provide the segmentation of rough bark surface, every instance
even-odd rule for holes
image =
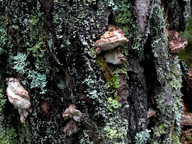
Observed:
[[[0,143],[5,144],[9,143],[20,144],[74,144],[78,143],[83,144],[108,144],[113,143],[130,144],[134,143],[139,144],[148,143],[175,144],[179,143],[180,127],[180,122],[182,107],[180,103],[182,94],[181,93],[182,82],[181,77],[181,73],[178,56],[169,54],[168,47],[168,37],[165,29],[173,29],[179,31],[184,31],[188,20],[190,3],[190,0],[172,0],[166,1],[160,0],[142,1],[142,5],[139,5],[140,0],[131,1],[123,0],[84,0],[80,1],[76,0],[28,0],[24,1],[16,0],[5,0],[0,2],[0,38],[0,80]],[[92,44],[107,30],[108,25],[115,25],[123,29],[130,42],[122,48],[122,52],[126,57],[129,62],[119,65],[114,65],[106,63],[102,53],[97,55]],[[15,77],[20,79],[23,85],[29,92],[32,105],[32,112],[30,113],[26,124],[22,125],[19,120],[19,115],[12,105],[8,101],[5,93],[6,87],[6,78]],[[84,114],[80,122],[76,122],[77,131],[69,136],[63,133],[64,127],[70,123],[70,120],[64,120],[62,114],[70,104],[75,104],[77,109]],[[147,117],[149,109],[153,109],[157,113],[151,117]]]

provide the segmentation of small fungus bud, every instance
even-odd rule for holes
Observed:
[[[63,132],[64,130],[64,134],[69,136],[72,135],[72,134],[77,132],[77,128],[76,123],[74,120],[70,120],[69,123],[67,123],[66,127],[65,125]]]
[[[147,118],[149,118],[153,116],[156,116],[156,111],[154,109],[150,108],[149,109],[147,114]]]
[[[73,104],[72,104],[63,112],[63,116],[64,120],[69,119],[67,118],[71,118],[75,120],[76,121],[80,122],[81,116],[82,118],[82,113],[78,110],[77,110],[75,105]]]
[[[42,114],[49,117],[50,115],[50,111],[51,107],[49,103],[45,101],[43,101],[40,105],[41,110]]]

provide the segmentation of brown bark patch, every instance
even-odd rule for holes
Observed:
[[[119,82],[121,86],[117,88],[117,95],[119,96],[118,101],[122,104],[127,101],[128,95],[128,91],[127,76],[126,75],[121,73],[120,75],[119,73]]]

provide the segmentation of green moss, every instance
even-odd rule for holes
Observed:
[[[166,130],[168,127],[168,125],[166,124],[162,124],[160,125],[159,125],[153,128],[154,134],[155,135],[158,137],[159,137],[163,134],[166,134]],[[165,122],[165,121],[164,120],[164,122]]]
[[[107,83],[106,86],[112,86],[114,88],[118,88],[120,86],[118,78],[118,76],[117,72],[115,73],[113,73],[111,69],[107,64],[105,61],[105,60],[102,56],[98,56],[97,59],[99,66],[100,64],[100,69],[104,72],[104,76],[106,80]]]
[[[184,61],[185,61],[185,62],[189,68],[192,68],[192,62],[191,64],[192,59],[191,54],[192,56],[191,44],[192,46],[192,16],[191,16],[189,21],[189,25],[188,26],[182,34],[181,33],[182,37],[183,37],[188,41],[188,45],[185,49],[185,50],[179,53],[179,57]]]
[[[180,135],[177,134],[179,133],[174,133],[173,131],[172,136],[172,142],[175,144],[181,144],[180,141]]]
[[[17,141],[18,137],[17,133],[14,128],[9,128],[5,130],[1,129],[0,130],[0,134],[1,132],[0,137],[0,143],[3,144],[10,144],[15,143],[16,144],[20,143],[18,139]]]
[[[121,104],[117,101],[119,100],[113,99],[111,97],[107,99],[108,103],[107,106],[108,108],[107,109],[111,112],[113,112],[114,109],[117,109],[121,107]]]
[[[105,94],[100,91],[95,89],[95,83],[99,83],[100,80],[99,80],[92,75],[86,77],[86,78],[83,83],[89,86],[86,93],[88,97],[92,98],[95,101],[99,101],[99,105],[101,105],[97,107],[97,113],[94,114],[95,117],[99,116],[103,116],[105,119],[106,126],[103,128],[97,128],[99,137],[103,143],[122,143],[122,144],[127,142],[127,138],[126,137],[128,129],[128,124],[127,120],[123,118],[118,114],[118,110],[121,106],[118,101],[118,97],[116,93],[116,89],[120,86],[118,78],[120,72],[121,73],[126,73],[125,70],[126,69],[124,65],[120,66],[108,66],[108,64],[107,64],[102,56],[97,56],[97,61],[100,67],[100,70],[105,74],[103,74],[106,80],[106,88],[112,88],[111,92],[110,93],[109,89],[106,89]],[[84,137],[80,140],[84,142],[90,141],[88,138]],[[101,95],[107,95],[107,100],[106,97],[101,97]],[[89,70],[91,70],[90,66],[88,66]]]
[[[89,55],[93,58],[95,58],[97,55],[95,51],[94,47],[91,47],[89,51],[88,52]]]
[[[30,22],[31,26],[37,26],[37,25],[40,21],[38,16],[34,15],[33,14],[29,20],[29,24]],[[32,29],[31,28],[31,30],[32,30]]]
[[[119,81],[117,77],[117,75],[116,77],[115,75],[111,77],[109,81],[109,83],[111,83],[113,87],[114,88],[118,88],[120,86]]]

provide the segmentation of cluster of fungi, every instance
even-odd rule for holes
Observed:
[[[105,51],[104,57],[106,61],[106,62],[111,63],[115,65],[118,64],[122,64],[122,63],[127,61],[127,60],[123,54],[120,51],[121,46],[122,46],[129,41],[128,40],[124,35],[124,31],[116,26],[113,25],[108,27],[108,31],[104,33],[101,37],[102,38],[98,40],[92,45],[95,47],[95,51],[99,54],[101,51]]]
[[[28,115],[31,110],[31,106],[29,94],[28,93],[23,87],[20,83],[18,79],[14,78],[6,78],[8,86],[6,90],[6,93],[8,97],[9,102],[12,103],[15,108],[19,110],[18,111],[20,115],[20,119],[21,123],[25,123]],[[64,120],[70,119],[70,120],[66,126],[65,126],[63,131],[64,131],[65,134],[70,136],[72,134],[76,132],[77,130],[76,122],[80,122],[81,116],[82,118],[82,113],[78,110],[77,110],[75,105],[72,104],[62,113]],[[41,110],[44,115],[50,115],[50,104],[46,103],[48,102],[43,101],[41,105]]]
[[[96,53],[99,54],[102,52],[100,51],[104,51],[104,57],[106,61],[106,62],[111,63],[115,65],[118,64],[122,64],[122,63],[127,61],[127,60],[123,54],[120,51],[121,46],[128,42],[128,38],[125,37],[124,34],[123,30],[116,26],[112,25],[108,27],[108,31],[107,31],[102,35],[100,39],[96,41],[93,45],[95,48]],[[179,52],[184,49],[187,45],[188,44],[186,40],[184,38],[180,37],[180,33],[174,30],[170,30],[169,32],[168,30],[168,36],[169,40],[168,44],[169,50],[170,53],[175,54]]]
[[[106,62],[116,65],[117,64],[122,64],[122,63],[127,61],[127,60],[124,55],[120,52],[121,47],[126,43],[128,42],[128,40],[124,35],[124,31],[116,26],[113,25],[108,27],[108,31],[103,34],[100,39],[96,41],[93,45],[95,48],[96,53],[99,54],[102,52]],[[28,92],[22,86],[17,78],[7,78],[8,88],[7,86],[6,92],[8,99],[18,111],[20,115],[20,122],[25,123],[28,115],[31,110],[31,106],[30,99]],[[63,130],[65,134],[69,136],[77,131],[77,122],[79,122],[82,117],[82,113],[78,110],[77,110],[75,105],[71,104],[63,113],[62,115],[65,121],[68,120],[68,121]],[[169,39],[168,43],[169,51],[174,54],[179,52],[179,51],[184,49],[187,45],[187,41],[181,37],[180,36],[179,32],[172,30],[173,31],[168,31],[168,35]],[[50,114],[50,105],[47,101],[43,101],[40,106],[43,115],[49,116]],[[156,115],[156,113],[153,109],[149,109],[148,113],[148,117],[150,117]],[[192,69],[189,75],[192,77]]]
[[[28,117],[29,112],[31,112],[31,107],[30,98],[28,93],[23,87],[20,83],[18,79],[14,78],[6,78],[8,86],[6,90],[6,93],[8,97],[9,102],[12,103],[15,108],[19,110],[18,111],[20,115],[20,119],[21,123],[26,123],[27,115]],[[69,121],[64,128],[64,134],[69,135],[69,136],[77,131],[77,129],[76,122],[80,122],[80,120],[82,117],[82,113],[78,110],[77,110],[75,105],[73,104],[71,104],[63,113],[62,115],[64,119],[65,120],[70,119]],[[45,101],[43,101],[40,106],[41,108],[42,114],[48,116],[50,115],[50,104]]]
[[[82,113],[78,110],[77,110],[75,105],[73,104],[72,104],[63,112],[63,116],[64,120],[70,119],[70,120],[66,125],[63,130],[65,132],[63,133],[69,136],[77,131],[77,129],[76,122],[80,122],[80,121],[82,117]]]

